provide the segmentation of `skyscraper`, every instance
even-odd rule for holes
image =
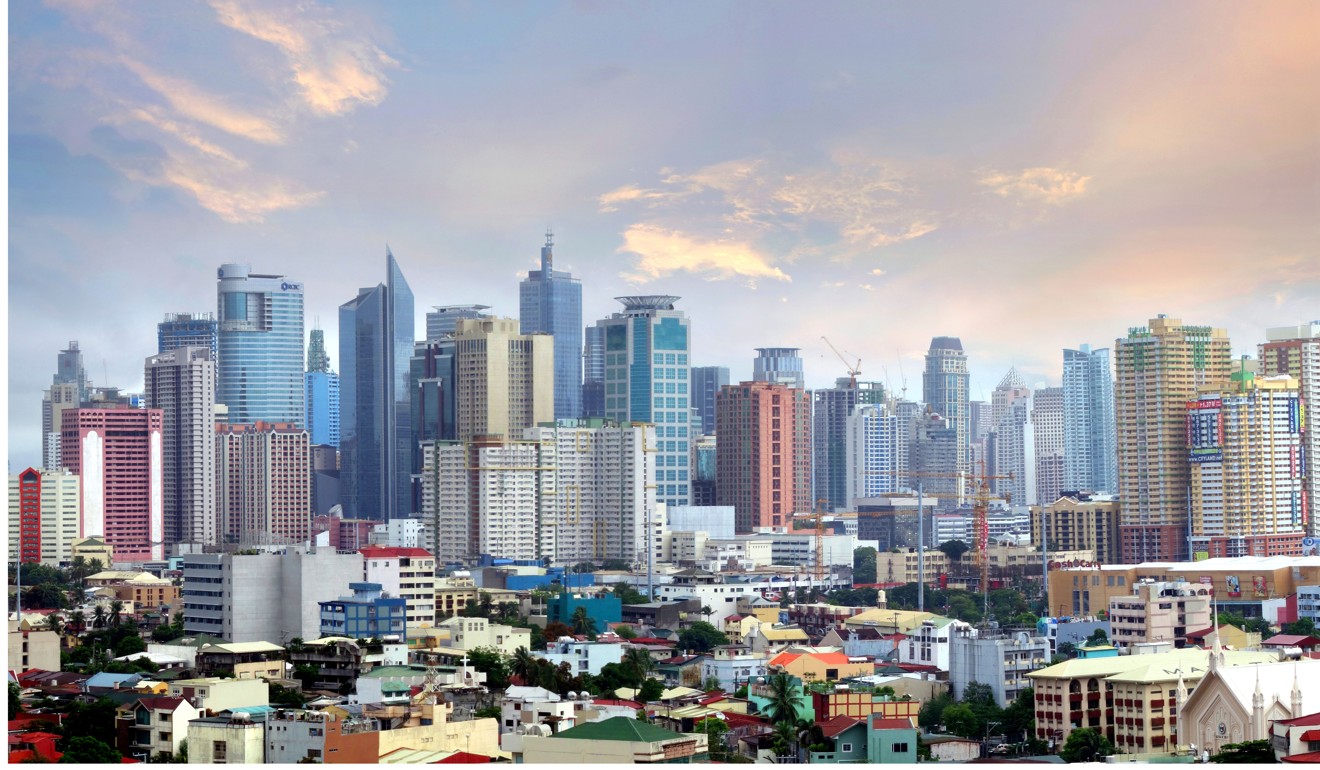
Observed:
[[[340,441],[340,377],[329,367],[330,359],[324,345],[324,332],[320,329],[313,329],[310,334],[310,340],[307,352],[307,370],[304,376],[304,392],[306,425],[312,444],[338,448]]]
[[[1116,340],[1115,412],[1117,431],[1117,461],[1124,562],[1132,563],[1187,560],[1189,528],[1188,495],[1190,476],[1187,445],[1187,402],[1195,399],[1198,388],[1227,383],[1230,368],[1230,343],[1226,330],[1186,324],[1163,315],[1151,320],[1148,327],[1131,327],[1126,338]]]
[[[340,348],[340,428],[342,504],[345,518],[384,520],[408,516],[411,505],[411,446],[409,365],[414,343],[414,297],[391,252],[386,248],[386,282],[360,290],[356,298],[340,306],[339,342]]]
[[[168,548],[179,544],[214,545],[219,544],[215,502],[215,368],[210,347],[184,346],[146,358],[144,376],[144,396],[148,407],[162,410],[164,416],[162,431],[163,448],[164,542]]]
[[[547,232],[545,245],[541,248],[541,269],[530,271],[520,286],[520,330],[522,334],[551,334],[554,339],[554,412],[556,420],[581,417],[582,363],[581,354],[583,350],[582,284],[568,272],[554,270],[552,233]]]
[[[164,353],[183,347],[203,347],[209,349],[213,365],[218,359],[218,323],[211,313],[169,313],[158,326],[158,353]]]
[[[1302,442],[1303,410],[1296,379],[1286,375],[1254,379],[1249,372],[1233,373],[1233,386],[1201,388],[1197,399],[1187,402],[1188,452],[1191,476],[1192,553],[1211,557],[1299,555],[1307,527],[1303,505]]]
[[[858,406],[866,404],[880,404],[884,402],[885,390],[881,383],[856,381],[848,376],[836,379],[835,388],[817,389],[813,394],[812,424],[813,428],[813,496],[815,500],[824,499],[828,510],[850,508],[853,495],[849,492],[849,418]],[[900,480],[891,476],[889,484],[897,484]]]
[[[584,329],[583,373],[584,377],[582,389],[582,417],[604,417],[605,413],[605,356],[603,328],[590,326]]]
[[[483,435],[498,435],[507,440],[518,440],[526,428],[554,420],[554,340],[547,334],[519,334],[517,321],[505,318],[463,319],[459,321],[454,342],[456,440],[466,442]]]
[[[958,449],[956,470],[965,473],[970,472],[970,441],[969,376],[966,354],[959,338],[943,336],[933,338],[926,357],[926,363],[923,375],[923,398],[929,408],[942,417],[955,432]]]
[[[454,335],[458,320],[465,319],[478,319],[491,318],[490,314],[480,312],[491,308],[489,306],[477,304],[468,305],[434,306],[433,311],[426,314],[426,340],[437,340]]]
[[[624,305],[624,310],[596,323],[605,332],[605,385],[606,417],[623,424],[630,422],[656,423],[656,465],[657,501],[670,506],[691,504],[690,464],[691,417],[688,390],[690,386],[690,345],[689,322],[684,312],[673,309],[678,296],[648,295],[616,298]]]
[[[907,486],[907,473],[910,469],[909,458],[913,437],[913,425],[909,419],[902,418],[886,403],[858,403],[846,419],[845,456],[843,464],[845,491],[843,507],[852,509],[857,499],[876,497],[895,493]]]
[[[304,423],[303,352],[304,337],[303,286],[282,276],[252,273],[250,265],[224,264],[218,270],[218,356],[217,401],[227,406],[227,421],[233,425],[259,421]]]
[[[1065,490],[1116,493],[1118,486],[1116,435],[1114,404],[1114,381],[1110,369],[1110,351],[1106,348],[1092,350],[1089,345],[1081,345],[1075,350],[1064,349],[1063,380]]]
[[[421,490],[417,480],[424,468],[423,443],[438,441],[453,441],[457,439],[456,374],[455,360],[456,342],[450,335],[443,338],[416,342],[410,364],[410,420],[412,435],[410,450],[410,472],[413,476],[412,501],[414,511],[422,511]]]
[[[57,371],[53,376],[52,387],[43,394],[42,410],[43,430],[42,450],[44,467],[48,470],[58,470],[61,466],[61,439],[62,427],[61,416],[64,410],[78,407],[90,398],[92,385],[86,376],[78,341],[70,341],[68,348],[58,353],[57,360]]]
[[[82,537],[100,537],[112,547],[115,558],[124,561],[160,560],[164,558],[163,471],[163,411],[159,409],[140,409],[125,405],[109,408],[78,408],[65,411],[62,427],[63,467],[80,476],[82,491],[80,513]]]
[[[1013,504],[1028,505],[1035,504],[1035,443],[1032,421],[1032,391],[1028,388],[1015,368],[1011,368],[992,393],[991,405],[993,428],[989,435],[993,451],[987,452],[993,464],[988,470],[993,475],[1012,477],[993,480],[994,491],[1009,498]]]
[[[1050,387],[1037,390],[1034,395],[1031,419],[1035,441],[1036,483],[1036,498],[1039,505],[1049,505],[1057,501],[1064,488],[1064,477],[1066,464],[1064,456],[1064,403],[1063,388]]]
[[[919,479],[924,492],[940,496],[932,504],[937,508],[957,508],[957,495],[965,493],[968,488],[959,484],[954,475],[959,471],[958,462],[964,452],[955,427],[941,415],[931,410],[928,404],[926,412],[918,415],[914,423],[912,446],[909,455],[910,470],[928,475]]]
[[[810,393],[784,383],[744,382],[721,388],[716,402],[717,468],[716,505],[736,507],[735,528],[738,533],[748,533],[759,527],[791,527],[793,513],[813,511],[811,496]]]
[[[757,355],[753,363],[753,381],[770,382],[782,384],[804,390],[805,384],[802,359],[799,354],[800,348],[756,348]]]
[[[217,481],[216,510],[223,542],[237,544],[292,544],[306,541],[310,536],[312,501],[310,444],[307,431],[289,423],[275,424],[258,423],[249,425],[220,425],[213,436]]]
[[[691,367],[690,372],[691,384],[690,393],[692,406],[700,420],[701,434],[710,435],[715,432],[715,403],[716,395],[722,387],[729,384],[730,373],[727,367],[710,366],[706,367]]]
[[[79,537],[80,477],[72,473],[28,468],[18,474],[9,476],[9,549],[24,563],[41,563],[54,567],[69,563],[72,557],[72,545]]]
[[[1306,459],[1304,466],[1304,480],[1300,503],[1303,515],[1308,524],[1308,535],[1320,535],[1320,524],[1310,515],[1320,497],[1320,426],[1315,411],[1320,405],[1320,320],[1298,326],[1268,328],[1266,332],[1267,341],[1257,346],[1261,376],[1289,375],[1297,379],[1301,403],[1307,407],[1309,412],[1302,426],[1302,454]]]

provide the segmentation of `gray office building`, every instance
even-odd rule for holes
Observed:
[[[708,366],[691,368],[691,391],[692,404],[700,421],[701,434],[708,435],[713,434],[715,430],[715,398],[721,387],[730,384],[730,373],[728,367]]]
[[[551,334],[554,339],[554,415],[556,419],[575,419],[581,416],[583,331],[581,283],[568,272],[554,270],[552,233],[547,232],[545,245],[541,248],[541,268],[530,272],[520,285],[520,334]]]

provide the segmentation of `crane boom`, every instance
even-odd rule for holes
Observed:
[[[845,357],[826,337],[822,336],[821,338],[840,360],[844,364],[845,368],[848,372],[850,380],[850,388],[855,389],[857,377],[861,372],[860,367],[860,358],[858,358],[855,364],[850,365]]]

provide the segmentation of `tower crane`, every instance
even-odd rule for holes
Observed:
[[[820,337],[842,362],[849,375],[850,389],[856,389],[857,375],[861,374],[859,357],[854,365],[849,365],[848,360],[825,336]]]

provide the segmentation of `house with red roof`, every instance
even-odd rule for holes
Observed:
[[[199,710],[182,697],[155,696],[142,698],[122,706],[116,712],[116,746],[123,755],[148,760],[159,754],[178,755],[181,751],[183,742],[187,739],[189,722],[201,716]]]
[[[1306,652],[1315,652],[1320,645],[1320,639],[1312,635],[1301,635],[1279,634],[1262,641],[1261,646],[1267,649],[1278,649],[1290,647],[1297,647]]]
[[[1283,762],[1300,763],[1320,763],[1320,712],[1289,719],[1273,721],[1270,728],[1270,739],[1275,751],[1276,759]]]
[[[56,749],[56,742],[62,737],[55,734],[43,732],[28,732],[8,735],[8,764],[15,765],[27,762],[56,763],[62,757],[62,753]]]
[[[797,677],[807,683],[827,683],[874,674],[875,668],[874,664],[864,659],[852,658],[841,652],[786,652],[780,653],[769,660],[766,668],[772,673],[787,673]]]

